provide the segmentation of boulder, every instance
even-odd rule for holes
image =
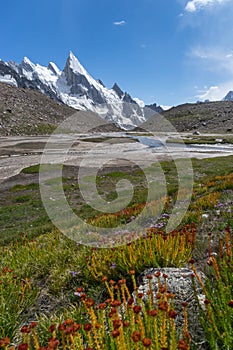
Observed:
[[[178,314],[176,322],[178,330],[182,331],[183,317],[183,302],[187,302],[188,319],[189,331],[192,337],[192,341],[195,349],[205,349],[206,342],[204,332],[199,319],[199,306],[194,295],[193,282],[193,271],[189,268],[151,268],[144,271],[139,278],[139,284],[138,293],[144,293],[143,300],[146,302],[148,298],[147,292],[149,291],[149,281],[147,277],[149,275],[153,276],[151,280],[152,284],[152,288],[154,296],[154,300],[157,300],[156,295],[158,292],[158,278],[154,276],[158,272],[160,272],[160,284],[164,285],[166,278],[167,292],[170,293],[174,293],[174,307]],[[201,287],[194,276],[194,281],[196,288],[197,296],[201,304],[204,303],[205,297]],[[206,278],[203,272],[199,271],[197,272],[204,282]]]

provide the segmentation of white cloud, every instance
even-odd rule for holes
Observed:
[[[194,96],[199,100],[209,100],[211,101],[222,100],[230,90],[233,90],[233,51],[229,50],[224,50],[223,48],[213,47],[194,47],[189,54],[193,59],[199,59],[199,68],[208,70],[212,72],[217,72],[221,74],[223,82],[217,85],[209,86],[205,86],[202,90],[198,90],[198,95]]]
[[[124,20],[120,20],[122,21],[116,21],[112,23],[116,26],[122,26],[126,24],[126,21]]]
[[[212,86],[202,91],[202,93],[200,90],[200,94],[196,95],[196,98],[198,98],[198,100],[205,101],[205,100],[216,101],[221,100],[225,97],[228,92],[233,90],[233,80],[232,80],[219,85],[220,86]]]
[[[191,0],[189,1],[188,1],[185,7],[185,10],[188,12],[194,12],[205,8],[206,6],[211,5],[215,5],[223,3],[229,1],[227,0]]]
[[[199,59],[203,65],[206,65],[207,70],[215,71],[219,71],[224,72],[233,76],[233,51],[231,50],[224,50],[223,48],[213,47],[196,47],[192,48],[188,55],[192,58],[197,59]]]

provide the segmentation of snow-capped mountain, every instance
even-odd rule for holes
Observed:
[[[0,81],[20,87],[29,88],[38,90],[52,98],[76,109],[81,110],[89,110],[97,113],[106,120],[117,124],[124,128],[129,129],[140,124],[146,120],[145,107],[140,99],[134,99],[127,93],[122,91],[119,86],[115,83],[111,89],[107,89],[104,85],[101,80],[95,80],[86,70],[72,52],[70,52],[63,70],[61,70],[51,61],[47,67],[32,63],[26,56],[20,64],[11,61],[7,62],[0,61]]]
[[[225,97],[224,96],[223,101],[233,101],[233,91],[229,91]]]

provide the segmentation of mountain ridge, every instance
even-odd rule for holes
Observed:
[[[78,111],[62,103],[56,101],[36,90],[25,88],[18,88],[18,87],[0,82],[0,136],[10,136],[15,135],[19,136],[28,135],[38,135],[51,134],[63,121],[72,116],[72,121],[75,121],[75,132],[85,133],[88,129],[89,132],[115,132],[122,131],[120,128],[113,124],[108,123],[96,114],[89,111]]]
[[[20,64],[10,61],[8,62],[0,61],[0,82],[4,82],[18,87],[31,89],[40,91],[55,100],[62,103],[79,110],[87,110],[92,111],[98,114],[109,122],[114,123],[125,129],[131,129],[140,124],[146,120],[146,114],[144,108],[135,101],[138,100],[131,97],[129,93],[125,92],[115,83],[111,89],[107,89],[100,79],[96,80],[92,77],[82,65],[74,54],[70,50],[64,69],[60,70],[54,62],[49,62],[47,67],[35,64],[25,56]]]
[[[232,133],[233,129],[233,101],[214,101],[210,102],[187,103],[173,107],[166,111],[162,111],[159,116],[154,115],[134,130],[145,130],[153,132],[160,131],[169,131],[169,123],[172,124],[176,131],[180,132],[207,133]],[[164,116],[164,122],[162,121]]]

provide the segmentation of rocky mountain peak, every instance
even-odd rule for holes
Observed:
[[[60,74],[60,70],[58,68],[53,62],[49,62],[48,66],[47,67],[54,75],[58,76]]]
[[[69,55],[66,62],[66,67],[68,66],[73,72],[77,74],[86,75],[88,74],[84,67],[81,64],[75,55],[70,51]]]
[[[20,66],[21,66],[22,69],[24,69],[29,72],[33,72],[35,68],[35,65],[31,62],[29,58],[25,57],[24,57],[22,61]]]
[[[112,86],[112,90],[114,90],[118,96],[118,97],[122,98],[124,94],[122,90],[120,88],[117,83],[114,83],[113,88]]]
[[[98,79],[96,80],[97,82],[98,83],[104,87],[106,87],[102,81],[101,79]]]
[[[224,96],[223,101],[233,101],[233,91],[229,91],[225,97]]]
[[[133,100],[131,96],[126,92],[125,93],[123,99],[124,102],[128,103],[137,104],[135,100]]]
[[[70,50],[64,69],[61,71],[53,62],[49,62],[48,67],[32,63],[29,58],[25,57],[20,64],[0,62],[0,81],[16,86],[40,91],[47,96],[74,108],[80,110],[98,112],[101,117],[122,127],[128,129],[140,124],[145,121],[144,109],[143,108],[144,105],[142,101],[138,104],[136,100],[133,100],[129,93],[123,92],[116,82],[111,89],[106,88],[101,80],[97,80],[92,77],[81,64],[76,56]]]

